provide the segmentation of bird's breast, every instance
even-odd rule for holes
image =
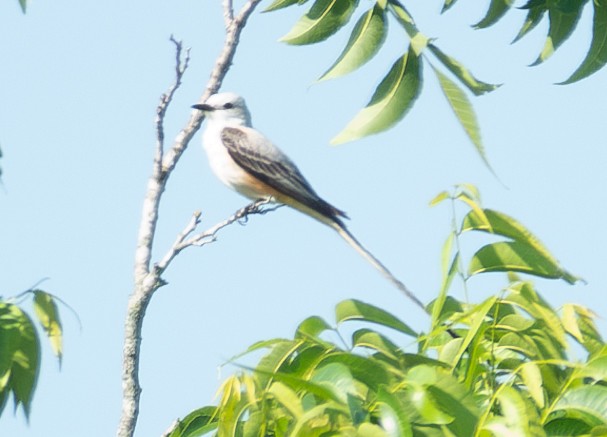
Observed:
[[[234,161],[223,144],[219,132],[215,135],[211,132],[206,131],[203,137],[203,143],[211,169],[221,182],[248,198],[255,200],[261,198],[274,195],[271,189],[265,184],[247,172]]]

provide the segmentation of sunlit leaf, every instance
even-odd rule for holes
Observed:
[[[552,308],[535,290],[531,282],[520,282],[509,285],[508,290],[512,292],[506,296],[502,302],[515,305],[520,308],[536,320],[544,323],[548,331],[553,339],[560,343],[563,349],[567,347],[567,341],[564,327],[558,315]]]
[[[593,426],[602,425],[607,425],[607,387],[599,385],[584,385],[584,386],[573,388],[565,392],[552,408],[555,411],[563,410],[566,411],[571,411],[583,414],[587,422],[591,421]]]
[[[523,25],[517,35],[513,40],[512,43],[517,42],[537,26],[541,22],[547,10],[543,7],[534,7],[529,9],[527,16]]]
[[[607,0],[594,0],[592,3],[594,8],[593,25],[593,34],[590,48],[584,60],[575,72],[566,80],[561,84],[569,84],[584,79],[602,68],[607,62]]]
[[[488,313],[496,302],[496,298],[494,297],[488,299],[481,304],[477,305],[473,308],[471,313],[467,314],[467,318],[469,321],[469,328],[464,339],[461,343],[457,352],[452,356],[452,360],[449,364],[454,368],[455,368],[470,344],[479,334],[484,320]]]
[[[592,426],[580,419],[574,418],[560,417],[550,421],[544,425],[544,429],[549,437],[571,436],[587,436],[594,435],[590,433]],[[597,436],[602,434],[593,434]]]
[[[269,353],[264,356],[259,362],[255,370],[260,373],[260,386],[265,387],[270,383],[271,379],[272,378],[267,376],[279,371],[281,367],[287,360],[291,358],[292,354],[300,348],[303,343],[293,341],[291,342],[287,342],[276,344]]]
[[[446,411],[442,410],[433,395],[422,385],[412,386],[411,388],[409,401],[413,404],[422,419],[415,421],[422,424],[442,425],[448,424],[454,421],[454,417]]]
[[[39,321],[48,337],[53,351],[61,363],[63,353],[62,340],[62,327],[57,306],[52,296],[41,290],[34,290],[34,309]]]
[[[543,408],[545,404],[545,401],[543,389],[543,379],[538,365],[533,362],[527,362],[522,365],[520,373],[521,378],[529,394],[539,408]]]
[[[330,363],[321,365],[314,373],[311,379],[311,382],[329,388],[334,391],[335,394],[344,404],[347,403],[347,394],[356,394],[357,392],[353,376],[350,371],[349,367],[340,362],[332,362]]]
[[[15,408],[22,405],[26,418],[29,418],[33,396],[37,382],[40,368],[40,343],[34,326],[29,316],[14,305],[9,305],[10,314],[4,320],[11,319],[17,324],[16,328],[19,332],[19,345],[13,356],[13,363],[10,376],[11,380],[10,385],[14,396]]]
[[[485,213],[485,209],[483,209],[480,203],[480,199],[474,193],[464,189],[460,189],[455,198],[467,204],[471,208],[475,215],[479,222],[478,226],[481,227],[488,232],[492,232],[492,225]],[[470,229],[465,228],[466,223],[464,218],[460,232],[465,232]]]
[[[335,78],[351,72],[355,70],[370,60],[380,49],[385,39],[387,32],[386,10],[377,3],[374,7],[361,16],[351,33],[350,38],[345,48],[339,57],[326,73],[324,73],[319,80]]]
[[[270,5],[263,10],[263,12],[269,12],[277,10],[288,7],[295,4],[299,4],[300,5],[305,3],[309,0],[274,0]]]
[[[470,436],[474,435],[481,412],[479,406],[484,403],[482,399],[486,396],[470,390],[453,376],[443,371],[436,371],[439,376],[436,382],[428,387],[428,391],[432,394],[437,404],[443,411],[447,411],[455,420],[446,425],[447,430],[441,435],[462,436]],[[451,431],[451,435],[446,431]]]
[[[412,437],[412,432],[410,419],[407,413],[406,408],[401,398],[392,393],[383,387],[380,387],[376,400],[379,405],[379,421],[383,428],[388,432],[391,437]]]
[[[325,357],[322,361],[319,367],[332,363],[337,363],[346,366],[356,380],[360,381],[373,390],[377,390],[379,386],[390,382],[390,376],[385,367],[376,360],[364,357],[359,355],[342,352],[335,352]]]
[[[461,83],[465,85],[472,93],[478,96],[497,89],[500,85],[498,84],[490,84],[476,79],[472,74],[462,63],[447,55],[434,44],[429,44],[428,47],[431,51],[451,73],[455,75]]]
[[[416,332],[398,318],[386,311],[382,309],[355,299],[341,301],[335,308],[336,316],[336,322],[339,324],[349,320],[355,320],[368,322],[382,325],[412,336],[417,336]]]
[[[419,94],[421,87],[421,65],[411,46],[408,53],[401,57],[395,62],[390,71],[378,86],[370,101],[330,143],[339,144],[386,130],[402,119],[413,104]]]
[[[575,377],[578,378],[590,378],[596,381],[602,381],[607,382],[607,349],[604,349],[605,354],[590,358],[586,364],[576,370]]]
[[[451,197],[449,192],[447,191],[443,191],[438,194],[430,201],[429,206],[435,206],[445,200],[450,198]]]
[[[268,394],[272,395],[280,404],[288,410],[293,417],[298,418],[302,415],[304,411],[299,397],[295,391],[286,385],[280,382],[273,382],[268,391]]]
[[[471,275],[487,271],[505,271],[512,270],[544,277],[564,280],[572,284],[581,279],[562,268],[558,262],[535,236],[520,223],[513,218],[503,213],[489,209],[483,209],[483,216],[476,210],[470,211],[462,223],[462,232],[473,230],[488,232],[503,236],[514,240],[514,242],[500,242],[485,246],[476,253],[470,264],[469,271]]]
[[[404,5],[397,0],[389,0],[390,9],[397,20],[406,31],[410,38],[413,38],[420,33],[411,15],[407,10]]]
[[[541,428],[537,414],[535,409],[529,407],[523,398],[520,392],[508,386],[502,386],[496,393],[497,400],[499,405],[501,414],[495,418],[486,425],[486,429],[493,433],[494,436],[499,437],[524,436],[539,436],[544,435]]]
[[[476,116],[471,103],[465,93],[458,87],[456,83],[438,70],[434,69],[439,81],[441,88],[460,124],[475,147],[478,153],[487,167],[491,169],[482,141],[479,127]]]
[[[553,8],[549,9],[548,13],[550,25],[547,38],[544,46],[536,61],[530,65],[534,66],[543,62],[551,56],[571,34],[574,30],[580,18],[584,3],[579,1],[577,9],[571,12],[564,12],[557,8]]]
[[[468,269],[469,276],[487,272],[506,272],[511,270],[551,279],[562,279],[571,284],[576,283],[579,279],[560,267],[560,265],[552,258],[539,251],[534,247],[528,244],[518,241],[500,242],[489,244],[484,246],[475,253],[470,262]]]
[[[281,41],[289,44],[298,45],[313,44],[324,40],[335,33],[348,22],[357,5],[357,0],[316,0],[310,9],[295,25],[287,34],[280,39]]]
[[[446,12],[449,9],[456,3],[456,0],[445,0],[442,7],[441,12],[442,13]]]
[[[179,420],[177,425],[166,437],[196,437],[201,436],[217,428],[217,407],[204,407],[191,412],[183,419]]]
[[[485,16],[477,23],[473,27],[479,29],[486,28],[494,24],[502,18],[505,14],[512,6],[514,0],[491,0],[488,10]]]
[[[352,347],[363,347],[371,349],[381,353],[394,360],[398,359],[398,356],[403,354],[399,347],[392,342],[389,338],[375,331],[368,329],[361,329],[354,332],[352,336]]]
[[[316,337],[323,332],[332,328],[325,320],[320,317],[316,316],[312,316],[307,318],[302,322],[299,325],[297,329],[297,336],[305,336]]]

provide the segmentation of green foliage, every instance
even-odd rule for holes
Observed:
[[[402,119],[411,108],[420,94],[423,84],[423,63],[430,63],[449,104],[468,137],[485,163],[490,168],[483,144],[477,119],[467,92],[477,96],[494,90],[499,86],[477,80],[466,67],[441,51],[435,42],[421,33],[411,15],[399,0],[377,0],[371,8],[361,15],[352,29],[348,43],[332,66],[321,76],[320,80],[336,78],[356,70],[369,61],[380,51],[387,34],[390,14],[409,40],[409,48],[394,64],[377,86],[370,101],[331,142],[339,144],[389,129]],[[569,38],[576,28],[588,0],[530,0],[520,8],[513,8],[514,0],[491,0],[484,17],[473,26],[482,29],[495,25],[511,10],[526,10],[527,16],[514,41],[520,40],[538,25],[546,16],[549,22],[548,34],[544,46],[533,65],[543,63]],[[281,40],[290,44],[310,44],[324,41],[348,23],[358,5],[357,0],[316,0],[308,11]],[[607,0],[593,0],[593,36],[590,48],[582,64],[564,83],[572,83],[593,74],[607,63]],[[297,4],[302,5],[307,0],[275,0],[265,11],[273,11]],[[444,0],[442,12],[449,10],[455,4],[456,0]],[[463,84],[467,90],[461,89],[456,82]]]
[[[427,333],[418,333],[395,314],[358,300],[346,300],[337,304],[333,323],[316,316],[309,317],[301,323],[292,339],[275,339],[254,344],[246,353],[267,351],[254,369],[246,369],[227,379],[219,390],[219,405],[196,410],[177,423],[168,435],[172,437],[198,436],[209,433],[220,436],[519,436],[604,435],[607,425],[607,347],[596,329],[591,311],[569,303],[557,311],[543,299],[531,281],[519,278],[515,272],[523,271],[533,276],[559,278],[571,283],[578,279],[560,266],[538,239],[521,224],[507,215],[481,206],[479,194],[473,185],[461,185],[452,192],[442,192],[432,201],[433,206],[447,200],[465,205],[468,211],[460,222],[456,220],[442,252],[443,282],[437,299],[427,305],[431,319]],[[508,283],[499,293],[478,303],[467,303],[448,295],[453,278],[460,275],[465,286],[471,277],[491,271],[472,268],[480,261],[486,261],[481,247],[472,257],[468,268],[463,264],[458,241],[470,232],[500,236],[530,252],[526,260],[544,259],[522,265],[501,264],[498,270],[508,272]],[[586,357],[574,361],[568,354],[572,342]],[[546,271],[546,262],[551,266],[550,276]]]
[[[62,328],[55,300],[51,295],[40,289],[26,291],[10,301],[0,299],[0,415],[6,406],[9,396],[13,398],[15,410],[21,405],[25,415],[28,419],[40,369],[40,340],[32,319],[16,302],[28,296],[33,296],[34,312],[40,324],[50,341],[53,351],[61,363],[62,351]]]

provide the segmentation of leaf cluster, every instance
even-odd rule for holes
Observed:
[[[26,418],[29,418],[33,398],[40,370],[41,345],[38,332],[32,319],[20,306],[15,300],[32,296],[35,317],[49,340],[52,349],[61,364],[63,351],[62,338],[62,327],[56,303],[52,295],[39,289],[25,291],[15,299],[5,300],[0,299],[0,415],[4,409],[8,400],[12,395],[15,411],[21,405]]]
[[[557,312],[542,298],[532,282],[518,277],[517,272],[574,282],[579,279],[563,269],[536,237],[518,222],[502,213],[481,207],[478,193],[472,185],[464,185],[435,197],[433,204],[449,199],[467,205],[469,210],[450,236],[443,250],[443,279],[439,296],[426,307],[431,317],[428,332],[417,332],[400,317],[370,304],[356,300],[344,300],[335,307],[335,319],[332,324],[318,316],[310,316],[301,323],[292,339],[273,339],[252,345],[244,354],[266,351],[257,365],[228,378],[219,390],[219,404],[194,411],[178,422],[167,435],[173,437],[190,437],[208,434],[223,436],[503,436],[522,435],[544,436],[603,435],[607,428],[607,348],[596,328],[591,311],[576,304],[566,304]],[[472,276],[494,271],[508,271],[508,285],[495,295],[477,303],[461,301],[447,294],[453,278],[460,275],[465,285]],[[457,241],[470,231],[498,236],[506,240],[487,244],[475,252],[465,268]],[[578,362],[569,356],[572,343],[583,352],[584,359]]]
[[[483,82],[474,77],[467,67],[440,49],[437,42],[422,33],[409,12],[399,0],[377,0],[371,7],[362,13],[352,28],[347,44],[333,65],[321,76],[320,80],[336,78],[352,72],[371,60],[380,50],[386,38],[391,20],[404,31],[409,44],[378,84],[369,102],[332,141],[336,145],[389,129],[402,119],[413,106],[422,89],[424,64],[429,64],[438,81],[447,101],[470,140],[485,163],[489,166],[482,141],[478,122],[470,100],[469,95],[478,96],[496,89],[500,85]],[[528,13],[513,42],[522,39],[544,19],[549,21],[549,29],[544,46],[533,65],[537,65],[548,59],[573,33],[587,4],[591,2],[593,11],[593,35],[591,44],[584,60],[574,73],[562,83],[572,83],[587,77],[602,68],[607,62],[607,0],[528,0],[520,9]],[[325,40],[336,33],[350,21],[359,5],[358,0],[315,0],[310,8],[281,40],[292,45],[314,44]],[[477,29],[484,29],[497,24],[513,7],[513,0],[491,0],[485,16],[472,26]],[[274,11],[291,6],[304,4],[308,0],[274,0],[265,11]],[[455,5],[457,0],[445,0],[442,9],[443,13]]]

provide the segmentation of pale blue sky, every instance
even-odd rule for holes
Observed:
[[[605,121],[607,70],[569,87],[551,85],[568,77],[582,58],[590,37],[589,14],[585,13],[578,34],[544,66],[528,68],[543,45],[546,22],[525,42],[509,46],[525,14],[517,10],[493,29],[475,32],[469,28],[485,11],[462,2],[444,17],[436,17],[441,2],[407,2],[421,29],[445,51],[467,64],[480,79],[506,84],[494,93],[474,100],[489,158],[508,190],[486,170],[453,117],[428,67],[423,93],[409,116],[391,132],[334,148],[327,143],[367,101],[381,76],[404,49],[397,26],[375,62],[341,80],[313,84],[339,54],[348,37],[347,30],[318,47],[290,47],[277,42],[305,9],[253,15],[223,88],[246,96],[255,124],[291,156],[319,193],[351,216],[350,230],[425,302],[435,297],[439,284],[439,253],[450,224],[449,207],[428,208],[428,201],[438,192],[462,181],[478,184],[486,206],[506,212],[528,226],[569,270],[586,278],[588,285],[570,286],[560,281],[535,280],[540,291],[555,306],[570,301],[588,305],[604,318],[607,314],[605,269],[607,240]],[[10,296],[49,276],[43,288],[61,297],[78,312],[84,328],[64,309],[65,357],[60,371],[45,342],[41,374],[29,426],[8,407],[0,420],[0,435],[41,437],[114,435],[121,407],[120,370],[124,313],[132,285],[133,254],[142,200],[151,165],[154,138],[153,121],[158,98],[172,80],[174,52],[168,38],[172,33],[192,48],[191,67],[168,115],[166,133],[169,141],[187,119],[204,86],[223,41],[223,22],[218,1],[32,2],[27,15],[20,14],[16,0],[0,3],[0,136],[4,189],[0,194],[0,294]],[[356,298],[387,308],[419,330],[426,328],[427,319],[328,228],[284,208],[277,212],[222,231],[216,244],[183,252],[164,277],[170,283],[155,295],[144,323],[141,377],[143,389],[138,436],[160,435],[174,419],[210,402],[229,368],[218,374],[217,367],[258,340],[291,336],[299,321],[314,313],[332,320],[333,306],[344,298]],[[202,209],[205,228],[223,219],[246,202],[213,179],[197,136],[170,181],[162,206],[155,254],[160,258],[195,210]],[[470,297],[475,301],[500,288],[504,279],[498,274],[470,280]],[[603,333],[607,332],[605,320],[598,320]],[[470,240],[468,250],[481,243]]]

